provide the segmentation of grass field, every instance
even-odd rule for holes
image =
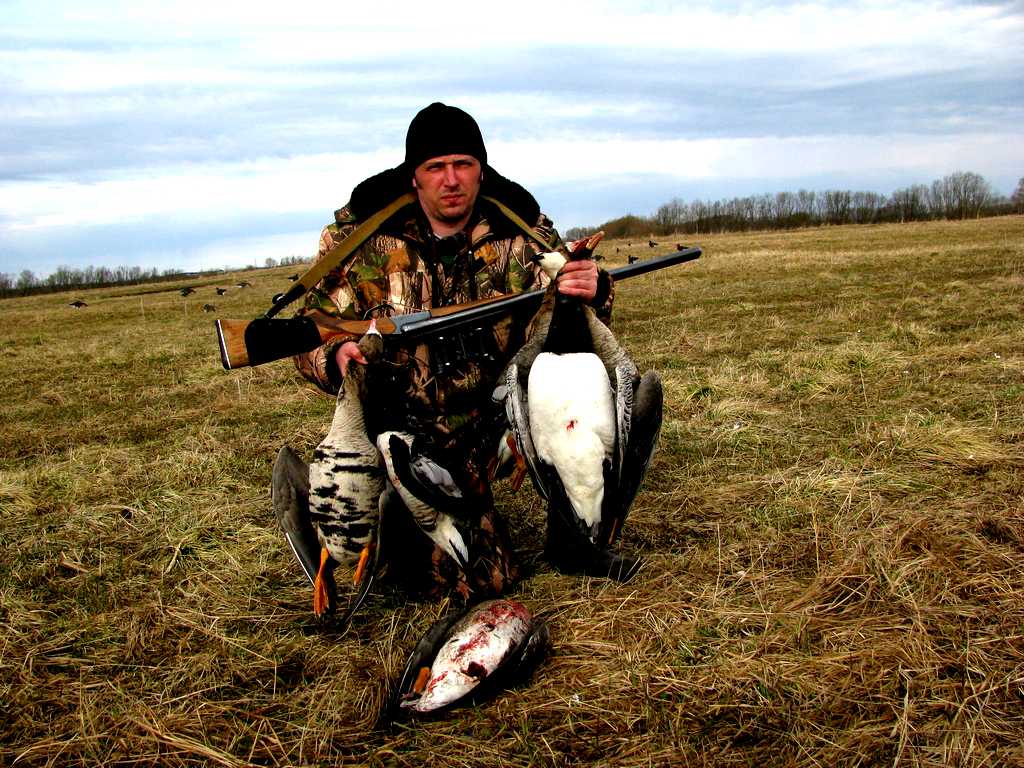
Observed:
[[[245,273],[255,286],[217,297],[213,290],[238,278],[194,280],[197,294],[182,299],[175,285],[84,291],[87,308],[73,311],[68,294],[0,301],[0,371],[4,380],[0,437],[0,765],[433,765],[1024,766],[1024,217],[690,237],[706,251],[700,262],[620,283],[614,327],[642,369],[657,368],[666,383],[665,422],[658,454],[624,533],[623,548],[648,555],[644,569],[630,585],[554,573],[542,560],[543,510],[532,490],[497,492],[532,574],[514,594],[549,618],[555,648],[529,683],[473,709],[383,732],[371,730],[377,710],[413,643],[445,606],[406,603],[394,592],[377,591],[347,634],[313,622],[308,588],[276,528],[269,502],[270,466],[281,443],[309,452],[328,426],[334,401],[313,392],[287,361],[228,373],[220,368],[212,317],[254,318],[295,268]],[[611,264],[675,249],[612,241],[600,249]]]

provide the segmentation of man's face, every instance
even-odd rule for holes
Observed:
[[[481,185],[481,164],[474,156],[455,154],[431,158],[419,165],[414,172],[414,184],[420,204],[432,225],[441,225],[442,229],[460,228],[466,224],[474,207]]]

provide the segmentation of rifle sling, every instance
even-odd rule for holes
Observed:
[[[292,302],[303,295],[314,286],[331,270],[341,262],[379,229],[381,225],[399,210],[416,201],[415,193],[409,192],[404,194],[382,209],[368,218],[339,243],[329,250],[321,259],[314,263],[284,295],[276,301],[265,316],[271,318]]]
[[[415,193],[409,192],[402,195],[394,201],[368,218],[308,269],[289,289],[284,295],[275,302],[265,315],[268,319],[273,317],[289,304],[302,296],[320,281],[324,276],[338,265],[361,245],[398,211],[416,201]],[[553,246],[517,214],[507,206],[495,198],[488,196],[480,196],[485,200],[491,203],[508,219],[545,250],[550,250]]]

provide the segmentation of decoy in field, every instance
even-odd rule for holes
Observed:
[[[659,244],[655,241],[651,240],[648,241],[648,245],[651,249],[655,247]]]
[[[377,436],[377,446],[383,459],[389,479],[420,529],[438,546],[457,562],[464,572],[469,564],[469,548],[459,525],[469,521],[472,511],[470,502],[463,494],[450,472],[431,454],[426,439],[404,432],[386,431]]]
[[[184,298],[196,292],[194,288],[186,286],[180,289],[180,293]]]
[[[236,282],[236,287],[242,289],[246,288],[251,287],[252,284],[247,281],[243,280],[237,283]]]
[[[630,255],[626,258],[628,258],[628,263],[631,264],[635,263],[641,259],[637,256],[633,255]]]
[[[289,280],[294,282],[298,280],[300,276],[298,273],[288,276]]]
[[[215,289],[218,296],[222,296],[226,293],[228,289],[226,288],[218,287]]]
[[[677,243],[675,247],[677,251],[682,251],[684,250],[688,247],[684,244]]]
[[[511,361],[493,397],[504,402],[510,428],[539,494],[548,501],[548,559],[560,569],[629,580],[640,566],[640,560],[611,553],[608,548],[617,539],[654,451],[662,417],[661,379],[651,370],[641,378],[633,361],[594,312],[579,299],[557,293],[554,278],[567,259],[562,253],[540,255],[539,264],[552,279],[541,308],[533,320],[533,334]],[[574,258],[587,258],[603,232],[575,245]]]
[[[203,312],[210,313],[216,311],[216,307],[212,304],[206,303],[201,308]]]
[[[69,307],[70,306],[76,309],[80,309],[88,306],[87,302],[80,300],[76,300],[69,303]]]
[[[363,408],[368,367],[381,358],[383,339],[372,322],[370,329],[358,344],[369,365],[351,364],[339,389],[334,416],[328,433],[315,450],[309,468],[288,446],[282,447],[275,464],[272,481],[272,494],[275,513],[288,541],[304,572],[314,586],[314,613],[319,616],[335,609],[336,593],[333,571],[337,564],[356,564],[355,582],[364,584],[357,603],[350,607],[349,615],[359,606],[374,568],[367,569],[368,561],[376,560],[381,509],[387,505],[386,479],[379,452],[367,433]]]

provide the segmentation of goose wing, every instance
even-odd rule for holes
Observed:
[[[515,439],[518,450],[524,461],[538,494],[545,499],[551,498],[551,479],[548,473],[543,472],[532,437],[526,388],[521,384],[520,371],[517,358],[512,360],[505,373],[504,399],[508,424]]]
[[[272,503],[276,517],[292,551],[309,581],[313,585],[319,565],[320,546],[309,516],[309,495],[310,487],[308,466],[289,446],[283,446],[278,453],[272,472]]]
[[[608,494],[602,512],[602,528],[600,540],[607,546],[613,543],[621,531],[622,525],[631,508],[654,453],[659,435],[663,417],[663,394],[660,378],[655,371],[647,371],[637,386],[633,402],[627,437],[617,447],[621,461],[612,493]]]
[[[634,404],[634,391],[637,383],[635,375],[636,369],[632,364],[621,361],[614,367],[614,377],[612,381],[614,389],[614,403],[616,422],[616,434],[614,459],[615,463],[614,471],[617,481],[621,483],[625,459],[626,447],[628,443],[631,429]]]
[[[426,506],[454,517],[461,521],[469,518],[469,503],[449,471],[424,451],[423,441],[403,433],[388,433],[387,448],[394,474],[403,488]]]

